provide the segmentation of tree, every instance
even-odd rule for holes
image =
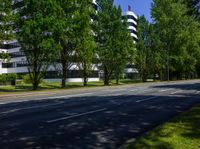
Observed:
[[[13,39],[14,38],[13,27],[13,22],[15,18],[15,16],[13,12],[12,11],[12,0],[0,0],[0,47],[3,43],[4,42],[9,41]],[[11,59],[10,58],[10,57],[7,53],[3,53],[1,50],[0,55],[0,59],[7,60]]]
[[[167,53],[166,60],[166,64],[168,79],[173,79],[174,76],[178,79],[182,78],[183,75],[187,75],[194,70],[196,63],[196,56],[199,51],[198,45],[199,39],[199,25],[195,19],[186,15],[188,12],[188,8],[186,4],[181,0],[170,0],[166,1],[158,0],[154,0],[152,8],[152,15],[154,19],[154,23],[156,27],[158,32],[157,32],[162,45],[162,49]],[[191,41],[191,38],[196,39]]]
[[[55,0],[24,0],[24,5],[27,7],[24,7],[22,11],[18,12],[19,16],[18,20],[17,21],[17,26],[19,30],[19,32],[17,32],[17,38],[21,46],[21,50],[24,52],[28,64],[27,68],[31,79],[32,80],[33,90],[36,90],[41,80],[44,76],[50,64],[55,57],[56,53],[56,51],[60,49],[60,47],[54,40],[52,36],[52,32],[54,32],[55,24],[54,24],[56,20],[58,13],[59,7],[56,2]]]
[[[153,64],[154,56],[152,43],[153,39],[151,38],[152,30],[151,26],[144,16],[140,16],[138,20],[138,25],[137,29],[138,33],[138,41],[136,45],[137,50],[136,54],[136,58],[135,63],[136,67],[139,72],[141,80],[144,82],[145,82],[148,76],[150,76],[151,73],[152,75],[152,71],[154,67]]]
[[[92,1],[90,0],[83,0],[85,1],[80,0],[79,2],[79,6],[78,11],[76,15],[77,23],[77,28],[75,29],[76,35],[76,53],[77,61],[79,68],[82,72],[81,74],[83,78],[83,85],[86,86],[88,81],[88,78],[93,67],[93,63],[95,52],[94,54],[94,50],[96,46],[96,44],[94,40],[94,33],[92,29],[92,26],[91,15],[94,15],[94,11],[92,5],[91,6]]]
[[[126,26],[122,23],[121,18],[121,8],[113,5],[113,0],[101,0],[97,2],[100,8],[100,9],[97,16],[97,27],[96,31],[97,49],[97,54],[103,70],[104,74],[104,85],[109,85],[110,80],[114,72],[118,78],[119,74],[126,62],[128,56],[130,58],[133,53],[127,51],[132,51],[133,50],[132,45],[130,47],[130,34],[128,34],[128,30],[126,28],[126,33],[124,32]],[[124,34],[126,40],[122,39]],[[133,40],[132,43],[133,45]]]
[[[115,62],[114,75],[116,80],[116,84],[119,84],[120,74],[121,76],[124,72],[125,66],[128,64],[132,64],[135,57],[135,52],[136,50],[135,45],[132,38],[127,30],[128,26],[126,18],[123,22],[122,22],[119,18],[119,20],[115,22],[115,27],[114,25],[115,30],[113,34],[114,36],[114,46],[116,54],[115,58]],[[121,14],[120,12],[121,10],[120,6],[118,9],[118,13],[116,13],[117,17],[120,18]]]
[[[78,10],[78,0],[57,0],[57,2],[61,8],[60,14],[58,16],[57,14],[57,19],[55,22],[55,30],[53,34],[54,39],[61,47],[58,53],[58,57],[55,66],[56,70],[61,72],[61,76],[62,80],[61,87],[64,88],[66,87],[67,72],[74,63],[75,59],[74,58],[74,53],[76,49],[76,39],[75,30],[77,26],[76,18]]]

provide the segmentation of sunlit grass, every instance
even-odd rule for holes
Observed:
[[[200,149],[200,106],[198,106],[193,108],[189,111],[181,115],[169,122],[159,127],[152,131],[151,131],[146,135],[139,138],[133,143],[131,143],[125,148],[128,149]]]

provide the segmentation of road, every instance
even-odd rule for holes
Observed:
[[[194,105],[200,103],[200,81],[195,80],[193,81],[186,81],[167,83],[163,83],[147,84],[135,86],[121,86],[117,88],[101,88],[94,90],[88,90],[87,92],[57,95],[51,95],[44,97],[31,96],[23,97],[23,100],[17,99],[22,97],[9,97],[15,100],[0,100],[0,148],[5,149],[56,149],[114,149],[118,148],[130,139],[134,139],[161,124],[171,119],[180,113],[187,110]]]

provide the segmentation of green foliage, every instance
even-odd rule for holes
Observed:
[[[76,56],[78,64],[80,70],[82,70],[82,73],[81,73],[84,80],[84,86],[88,85],[87,84],[88,78],[92,69],[93,69],[93,61],[95,54],[94,55],[94,50],[96,46],[96,44],[94,40],[94,35],[92,29],[91,15],[95,12],[94,11],[91,4],[93,2],[90,0],[83,0],[85,1],[80,0],[79,3],[79,8],[76,14],[77,26],[75,30],[76,38]]]
[[[109,83],[111,76],[115,73],[117,79],[119,75],[127,62],[128,60],[131,64],[132,57],[134,54],[134,45],[130,35],[127,30],[127,25],[121,21],[121,16],[122,12],[120,7],[117,8],[117,7],[113,5],[113,0],[100,0],[102,1],[97,1],[100,7],[100,11],[97,16],[97,25],[96,23],[97,28],[96,31],[97,49],[96,51],[103,69],[104,73],[104,84],[109,86]]]
[[[6,80],[9,81],[15,81],[17,79],[17,75],[15,74],[7,74],[6,76]]]
[[[13,30],[13,26],[12,25],[8,25],[8,22],[12,22],[13,21],[15,16],[12,12],[12,5],[11,7],[12,0],[0,0],[0,46],[5,42],[10,40],[14,38]],[[0,60],[5,60],[9,61],[10,59],[10,58],[9,54],[0,52]]]
[[[0,84],[6,84],[8,82],[12,82],[16,80],[17,76],[16,74],[1,74],[0,77]]]
[[[26,5],[26,7],[24,7],[23,11],[19,13],[19,17],[17,21],[18,28],[20,28],[20,32],[17,33],[17,38],[25,55],[27,59],[28,65],[28,69],[33,86],[33,88],[35,91],[38,87],[40,81],[44,76],[44,75],[48,68],[51,62],[55,60],[57,51],[61,48],[59,44],[55,41],[52,34],[54,31],[57,19],[57,16],[60,12],[60,8],[55,0],[34,0],[28,1],[30,0],[24,0],[24,5]],[[26,16],[30,16],[30,18],[25,21],[20,18],[23,18],[24,14],[26,14]]]
[[[9,61],[10,59],[10,55],[7,53],[0,53],[0,59],[3,60]]]
[[[0,44],[1,44],[5,41],[6,41],[10,40],[14,38],[14,35],[12,31],[13,31],[13,26],[9,24],[8,23],[13,21],[15,18],[15,16],[13,12],[12,11],[12,0],[0,0],[0,23],[1,21],[0,28]]]
[[[200,112],[200,106],[197,106],[179,116],[157,128],[138,138],[132,143],[131,143],[125,148],[128,149],[199,149],[200,128],[200,116],[199,118]]]
[[[53,37],[57,44],[58,44],[62,47],[59,49],[58,56],[57,60],[58,59],[60,60],[61,66],[57,64],[55,68],[62,73],[62,88],[66,88],[67,71],[71,66],[72,62],[74,62],[74,58],[72,53],[76,50],[76,35],[79,33],[75,33],[75,29],[78,27],[77,16],[79,8],[78,7],[77,2],[79,1],[71,1],[69,0],[65,1],[61,0],[57,0],[58,5],[60,10],[59,9],[59,14],[58,14],[56,19],[54,28]]]
[[[140,77],[142,81],[146,81],[147,78],[151,72],[152,68],[152,60],[153,56],[151,44],[151,34],[150,25],[147,20],[146,20],[144,16],[143,16],[138,19],[138,35],[137,50],[136,54],[135,65],[138,71],[139,71]]]
[[[185,77],[193,76],[195,71],[195,67],[199,58],[200,46],[200,31],[199,29],[200,25],[198,21],[191,16],[187,15],[189,10],[189,9],[183,0],[170,0],[166,1],[160,0],[155,0],[152,9],[152,15],[154,19],[154,25],[157,30],[156,32],[159,38],[160,42],[160,48],[164,50],[166,54],[166,70],[168,66],[172,80],[173,76],[174,76],[178,79]]]
[[[0,75],[0,84],[5,84],[7,80],[6,81],[7,78],[5,74],[1,74],[3,75]]]
[[[23,76],[23,82],[27,84],[31,84],[32,82],[32,80],[29,74],[27,74]]]

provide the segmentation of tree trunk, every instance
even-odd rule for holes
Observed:
[[[40,84],[36,81],[34,81],[33,84],[33,90],[37,90],[39,85]]]
[[[64,47],[62,52],[61,50],[61,54],[62,68],[62,83],[61,87],[64,88],[66,87],[67,71],[67,63],[66,56],[67,52],[65,48]]]
[[[87,77],[84,77],[84,84],[82,85],[87,86],[87,81],[88,83]]]
[[[117,73],[116,78],[116,83],[118,86],[119,82],[119,75]]]
[[[83,85],[86,86],[87,86],[88,79],[87,66],[86,62],[84,60],[83,67],[83,74],[82,72],[83,76]]]
[[[109,75],[107,70],[105,66],[104,69],[104,85],[107,86],[109,85]]]
[[[65,88],[66,86],[67,72],[67,65],[65,61],[63,61],[62,66],[62,88]]]
[[[32,84],[33,86],[33,90],[37,90],[39,85],[38,76],[37,72],[34,72],[33,76],[33,80]]]

